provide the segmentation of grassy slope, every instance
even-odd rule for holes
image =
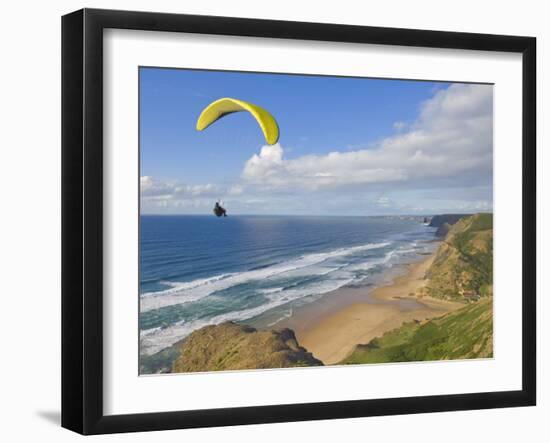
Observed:
[[[397,362],[477,358],[492,357],[493,320],[492,298],[488,297],[476,303],[469,304],[463,308],[439,318],[422,323],[410,322],[373,340],[366,345],[358,345],[352,354],[341,363],[345,364]]]
[[[439,318],[423,322],[410,322],[375,339],[364,345],[358,345],[349,357],[343,360],[344,364],[396,362],[478,358],[492,357],[493,351],[492,246],[492,214],[478,214],[462,220],[453,226],[437,253],[434,261],[427,274],[430,279],[426,287],[426,293],[433,297],[456,300],[464,300],[460,290],[470,290],[482,296],[480,301],[471,303],[460,309]]]
[[[463,298],[462,291],[470,291],[483,297],[492,295],[493,263],[493,234],[492,227],[493,223],[492,214],[478,214],[461,220],[452,226],[444,242],[439,249],[433,264],[427,274],[429,281],[424,290],[426,294],[433,297],[454,300],[459,300]]]

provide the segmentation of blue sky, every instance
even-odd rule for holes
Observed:
[[[231,213],[337,214],[430,213],[449,211],[492,210],[492,86],[451,84],[435,82],[168,69],[140,68],[140,137],[142,208],[143,213],[209,213],[215,199],[222,198]],[[248,113],[236,113],[223,118],[202,132],[194,130],[197,118],[204,106],[221,97],[231,97],[255,103],[272,113],[281,128],[278,145],[266,146],[259,126]],[[478,152],[482,161],[471,163]]]

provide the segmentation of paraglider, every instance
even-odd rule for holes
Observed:
[[[216,202],[214,207],[213,210],[214,214],[218,217],[224,216],[222,217],[227,217],[226,209],[221,206],[220,203],[221,202]]]
[[[266,110],[254,104],[244,101],[232,98],[222,98],[209,104],[201,113],[196,124],[196,130],[202,131],[221,118],[232,113],[245,111],[250,113],[254,117],[261,129],[266,141],[270,146],[278,142],[279,136],[279,128],[277,123],[273,116]]]
[[[260,127],[266,141],[270,146],[278,142],[279,136],[279,128],[277,123],[273,116],[266,110],[257,105],[244,101],[227,97],[216,100],[203,109],[196,123],[196,130],[202,131],[221,118],[232,113],[239,112],[248,112],[253,116]],[[220,202],[216,202],[212,212],[218,217],[227,217],[226,209],[221,206]]]

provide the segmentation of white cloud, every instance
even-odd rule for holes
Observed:
[[[183,184],[177,181],[163,181],[150,176],[141,176],[140,181],[141,196],[144,198],[161,199],[169,199],[177,197],[189,197],[210,196],[214,196],[221,191],[221,188],[217,185],[209,183],[205,184],[191,185]]]
[[[141,176],[140,181],[142,213],[210,213],[215,202],[219,199],[247,206],[263,203],[249,193],[245,195],[246,189],[242,184],[237,183],[224,185],[211,183],[190,185],[177,180],[164,180],[149,176]]]
[[[402,132],[384,139],[371,148],[344,152],[335,151],[324,155],[308,155],[292,159],[284,159],[285,151],[281,145],[263,146],[259,154],[254,154],[245,164],[241,177],[247,182],[268,189],[298,189],[313,190],[337,188],[343,186],[360,186],[379,183],[406,183],[442,179],[453,184],[464,183],[473,175],[485,175],[490,180],[492,172],[492,85],[455,84],[446,89],[437,91],[434,96],[423,104],[418,119]]]
[[[168,197],[172,195],[173,191],[173,186],[161,181],[157,180],[150,176],[141,176],[140,179],[140,188],[142,197],[162,199],[164,197]]]
[[[234,184],[236,185],[231,186],[228,191],[229,195],[231,195],[235,196],[240,195],[244,192],[244,188],[243,186],[239,184]]]

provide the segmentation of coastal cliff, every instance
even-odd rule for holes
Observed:
[[[396,362],[480,358],[489,358],[493,356],[493,288],[492,284],[493,248],[492,214],[476,214],[460,220],[450,228],[444,242],[440,245],[433,262],[426,274],[427,280],[426,284],[417,295],[421,298],[424,296],[467,303],[464,307],[435,319],[409,322],[376,338],[365,344],[357,345],[351,354],[340,363],[345,364]]]
[[[452,225],[456,224],[460,220],[467,217],[471,216],[471,214],[444,214],[440,215],[436,215],[432,217],[429,226],[438,228],[445,224]]]
[[[259,331],[249,326],[237,324],[233,322],[227,322],[217,325],[207,326],[192,333],[181,345],[180,354],[172,366],[172,372],[196,372],[272,368],[282,368],[308,366],[322,366],[322,362],[316,359],[306,350],[298,344],[294,332],[290,329]]]
[[[438,250],[433,263],[426,274],[428,281],[424,289],[424,294],[436,298],[449,300],[468,301],[492,295],[493,265],[493,221],[492,214],[477,214],[463,219],[452,226]]]
[[[470,216],[472,214],[445,214],[441,215],[434,215],[430,221],[429,226],[438,228],[435,233],[436,237],[445,238],[452,226],[461,220]]]

